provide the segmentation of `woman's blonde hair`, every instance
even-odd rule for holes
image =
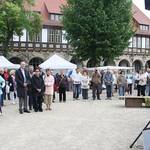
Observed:
[[[11,75],[15,73],[15,70],[11,70],[10,72],[10,76]]]

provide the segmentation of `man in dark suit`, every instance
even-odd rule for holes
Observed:
[[[20,68],[16,71],[15,75],[15,79],[17,84],[17,95],[19,99],[19,111],[21,115],[23,112],[30,113],[27,108],[27,90],[28,78],[27,71],[25,69],[26,64],[23,60],[20,64]]]
[[[31,64],[29,67],[28,76],[29,81],[28,84],[28,90],[27,94],[28,96],[28,100],[29,110],[32,110],[33,106],[33,100],[32,87],[31,83],[32,77],[34,73],[34,68]]]

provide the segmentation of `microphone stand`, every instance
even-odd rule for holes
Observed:
[[[144,128],[137,137],[134,141],[130,146],[131,149],[140,137],[141,136],[143,131],[146,130],[150,123],[150,121],[149,121]]]

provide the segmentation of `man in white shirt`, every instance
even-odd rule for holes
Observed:
[[[75,99],[79,99],[79,97],[81,90],[81,75],[79,71],[79,68],[77,68],[75,72],[71,75],[71,77],[73,81],[73,98]]]

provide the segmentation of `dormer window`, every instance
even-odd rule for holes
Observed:
[[[140,24],[140,30],[145,31],[149,31],[149,25]]]
[[[60,14],[50,14],[50,20],[55,21],[61,21],[62,17],[62,15]]]

